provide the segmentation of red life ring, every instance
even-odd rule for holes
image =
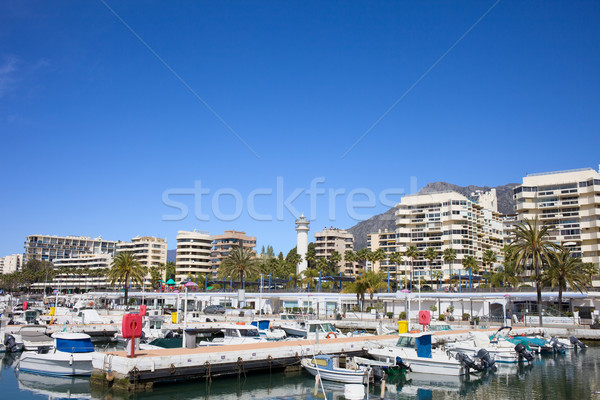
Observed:
[[[328,339],[332,338],[330,337],[337,338],[337,333],[333,332],[329,332],[326,337]]]

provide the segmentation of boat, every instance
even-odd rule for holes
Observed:
[[[80,333],[59,332],[52,335],[55,342],[53,348],[49,349],[44,349],[40,352],[27,351],[22,353],[18,366],[19,372],[30,372],[48,375],[63,376],[90,376],[92,372],[92,355],[94,348],[89,335]]]
[[[492,340],[485,332],[476,332],[470,331],[468,339],[453,343],[447,344],[446,348],[452,353],[457,353],[461,352],[470,355],[470,356],[479,358],[479,355],[483,356],[485,352],[481,352],[482,348],[486,351],[489,356],[493,357],[494,361],[500,363],[515,363],[519,362],[519,355],[515,350],[515,345],[509,342],[501,340]]]
[[[497,340],[499,341],[504,340],[515,345],[522,344],[527,348],[537,353],[555,353],[557,352],[562,353],[566,349],[555,343],[551,344],[549,340],[539,336],[525,336],[525,334],[515,336],[511,335],[512,328],[507,326],[499,329],[491,338],[492,341]]]
[[[270,320],[261,320],[257,321],[254,321],[250,323],[258,328],[260,336],[265,338],[268,340],[281,340],[285,338],[286,334],[283,329],[275,328],[270,326]]]
[[[429,332],[420,332],[418,333],[407,333],[401,334],[395,346],[381,346],[373,347],[368,350],[369,355],[379,361],[395,362],[412,372],[445,375],[452,375],[456,376],[481,371],[486,368],[481,364],[479,364],[472,360],[467,354],[461,353],[454,355],[448,351],[444,351],[440,349],[432,349],[431,343],[433,335]]]
[[[341,355],[317,355],[311,358],[302,358],[301,363],[302,367],[314,376],[319,375],[321,379],[336,382],[352,384],[366,384],[372,380],[373,376],[371,368],[358,365],[353,360]]]
[[[54,341],[51,337],[46,334],[47,327],[40,325],[26,325],[21,327],[18,333],[22,340],[23,344],[23,350],[28,351],[37,351],[42,348],[49,348],[54,345]]]
[[[330,322],[326,321],[312,320],[314,321],[298,321],[294,324],[282,324],[281,329],[285,331],[286,335],[291,336],[306,338],[310,340],[315,340],[318,333],[320,339],[327,339],[341,337],[346,337],[343,333],[334,327]]]
[[[257,327],[253,325],[243,325],[231,324],[224,326],[226,327],[222,330],[224,334],[223,338],[216,337],[211,341],[202,341],[197,344],[200,346],[214,346],[229,345],[246,344],[262,342],[266,342],[268,340],[263,336],[262,338]]]

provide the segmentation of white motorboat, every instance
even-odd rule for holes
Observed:
[[[515,345],[509,342],[502,340],[490,340],[487,333],[481,332],[476,332],[470,331],[468,339],[458,342],[448,344],[446,347],[450,352],[455,353],[461,352],[469,355],[472,357],[479,357],[478,355],[481,349],[485,349],[494,360],[499,363],[515,363],[519,362],[519,355],[515,350]]]
[[[246,344],[262,342],[267,342],[266,338],[261,336],[257,327],[253,325],[242,325],[232,324],[226,326],[223,330],[224,334],[224,338],[215,338],[211,341],[202,341],[197,344],[200,346],[214,346],[229,345]]]
[[[306,369],[311,375],[315,376],[319,375],[324,380],[346,383],[365,384],[371,381],[373,376],[371,368],[358,365],[352,359],[348,359],[344,356],[322,355],[317,355],[312,358],[302,358],[301,363],[302,367]]]
[[[341,337],[345,336],[342,332],[336,329],[330,322],[315,320],[313,321],[299,321],[294,324],[296,325],[291,325],[282,324],[281,327],[288,336],[292,336],[306,338],[310,340],[315,340],[318,333],[320,339],[325,339]]]
[[[258,328],[260,336],[265,338],[269,340],[281,340],[285,338],[286,334],[284,330],[276,328],[270,326],[270,320],[261,320],[257,321],[254,321],[250,324]]]
[[[92,372],[92,355],[94,348],[89,335],[80,333],[73,333],[61,332],[53,334],[53,338],[55,342],[52,349],[41,352],[33,352],[29,351],[23,352],[19,361],[18,370],[21,372],[30,372],[49,375],[66,376],[89,376]]]
[[[459,353],[458,357],[453,356],[450,352],[443,351],[439,349],[432,349],[431,342],[431,333],[427,332],[409,333],[401,334],[397,342],[396,346],[380,346],[374,347],[368,350],[370,356],[380,361],[393,362],[403,365],[412,372],[445,375],[463,375],[469,373],[471,370],[478,371],[485,369],[481,365],[476,363],[465,354]]]
[[[26,325],[21,327],[18,334],[21,338],[23,343],[23,349],[26,351],[37,351],[42,348],[48,348],[54,346],[54,341],[51,337],[46,334],[47,327],[42,325]]]

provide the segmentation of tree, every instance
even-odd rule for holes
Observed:
[[[137,259],[136,255],[133,252],[125,251],[117,254],[113,259],[108,275],[109,281],[111,285],[119,284],[123,284],[124,288],[124,303],[128,305],[128,291],[130,283],[133,284],[137,283],[142,284],[146,273],[146,269]]]
[[[305,259],[307,262],[307,267],[310,268],[314,268],[316,263],[316,253],[314,248],[314,244],[311,242],[309,244],[306,255],[305,254]],[[312,244],[313,244],[313,246],[309,246]]]
[[[429,280],[433,281],[433,277],[432,262],[437,258],[438,254],[437,250],[435,248],[429,247],[424,252],[424,258],[428,260],[429,260],[429,267],[431,279]]]
[[[457,256],[456,252],[454,249],[450,248],[446,248],[443,252],[443,258],[444,262],[448,263],[450,267],[449,266],[450,277],[454,276],[453,275],[453,271],[452,267],[453,263]]]
[[[326,258],[324,257],[320,257],[317,261],[317,271],[324,272],[326,271],[329,265],[329,264]]]
[[[369,252],[367,255],[367,259],[373,263],[373,268],[375,263],[382,261],[386,259],[387,259],[387,255],[384,249],[383,248],[379,248],[373,252]]]
[[[537,217],[533,221],[529,220],[519,223],[515,225],[515,239],[511,244],[515,252],[515,264],[524,270],[529,264],[533,271],[537,294],[537,303],[540,327],[543,326],[542,315],[542,281],[544,268],[549,264],[551,255],[558,246],[549,240],[549,232],[555,227],[545,224],[541,225]]]
[[[242,286],[244,286],[244,279],[245,275],[251,275],[260,273],[261,265],[255,255],[253,249],[245,247],[240,243],[240,245],[233,248],[227,257],[221,261],[218,273],[221,277],[233,276],[237,274],[239,276]]]
[[[433,271],[432,276],[432,278],[438,281],[438,289],[442,288],[441,287],[441,281],[443,278],[443,272],[438,270],[437,271]]]
[[[358,250],[355,254],[355,261],[359,262],[362,268],[363,269],[364,269],[366,261],[368,260],[370,256],[369,257],[370,251],[366,248],[365,248]]]
[[[164,280],[167,281],[170,279],[175,279],[176,275],[176,264],[173,262],[167,262],[165,265],[165,276]]]
[[[304,277],[303,282],[307,284],[307,289],[309,290],[311,289],[311,285],[314,281],[315,278],[318,277],[318,271],[312,268],[308,268],[301,273]]]
[[[339,270],[339,263],[340,263],[342,259],[342,255],[337,251],[334,250],[331,254],[330,256],[330,260],[336,272]]]
[[[493,286],[508,286],[517,287],[520,281],[517,271],[518,269],[514,261],[514,250],[509,246],[505,246],[502,250],[504,254],[504,259],[503,264],[498,270],[494,272],[490,279]]]
[[[474,269],[477,274],[479,267],[477,263],[477,261],[473,256],[467,255],[462,261],[462,265],[464,269],[468,269],[469,273],[469,279],[471,283],[472,281],[472,273]],[[472,282],[470,285],[470,290],[472,290]]]
[[[365,292],[369,294],[371,305],[373,307],[373,300],[374,294],[381,290],[385,290],[389,287],[385,281],[382,272],[368,271],[357,280],[364,282]]]
[[[489,268],[489,272],[492,273],[493,271],[493,264],[497,262],[497,258],[495,252],[489,249],[484,251],[482,259],[484,267],[486,264]]]
[[[392,252],[389,257],[389,261],[395,265],[396,277],[396,281],[398,285],[400,281],[398,277],[399,273],[399,268],[403,260],[403,256],[402,253],[398,252]]]
[[[569,285],[572,289],[579,291],[580,293],[587,292],[587,286],[591,284],[593,271],[589,270],[586,264],[583,263],[580,258],[573,257],[568,249],[561,247],[560,250],[550,255],[550,263],[548,268],[544,273],[543,279],[544,283],[550,284],[552,288],[558,287],[558,311],[562,313],[562,295]]]
[[[345,285],[342,291],[344,293],[355,293],[357,298],[357,302],[360,306],[360,310],[362,311],[362,305],[364,304],[364,300],[366,289],[367,289],[365,281],[360,279],[355,279],[355,281]]]
[[[406,257],[411,259],[410,283],[410,290],[412,290],[412,285],[414,269],[414,263],[415,259],[419,257],[419,252],[416,246],[411,246],[409,247],[408,247],[405,253]]]
[[[162,277],[160,267],[151,266],[149,270],[150,275],[151,285],[154,289],[158,289],[160,286],[160,281]]]
[[[288,286],[289,284],[290,289],[293,288],[297,290],[298,286],[298,284],[301,280],[301,275],[297,274],[294,272],[289,275],[289,281]]]

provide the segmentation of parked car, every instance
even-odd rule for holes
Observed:
[[[226,310],[224,306],[220,305],[209,305],[202,311],[206,314],[224,314]]]

